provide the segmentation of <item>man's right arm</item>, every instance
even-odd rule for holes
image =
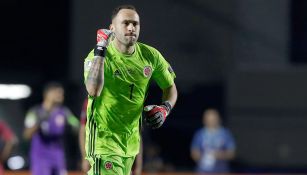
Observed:
[[[95,56],[89,71],[88,76],[87,76],[85,81],[86,89],[89,95],[93,97],[96,97],[100,95],[102,91],[103,87],[104,79],[104,57],[99,56]]]
[[[101,93],[103,88],[104,80],[104,60],[106,52],[106,48],[108,44],[109,36],[111,35],[111,31],[109,30],[103,29],[99,29],[97,32],[97,42],[98,42],[94,50],[94,58],[90,65],[88,73],[85,79],[86,90],[90,96],[95,97],[100,96]]]

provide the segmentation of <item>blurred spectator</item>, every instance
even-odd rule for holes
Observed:
[[[51,82],[46,85],[43,92],[43,100],[42,104],[35,106],[29,110],[26,116],[24,125],[25,123],[24,139],[31,139],[31,148],[30,153],[31,167],[32,175],[66,175],[66,164],[65,160],[63,140],[66,123],[73,127],[77,132],[79,125],[78,121],[67,107],[63,106],[64,96],[64,89],[62,85],[56,82]]]
[[[225,173],[229,172],[229,168],[228,161],[235,157],[235,143],[230,131],[221,126],[221,122],[219,112],[214,109],[207,109],[203,114],[203,123],[204,127],[197,131],[194,136],[191,147],[191,156],[193,160],[197,163],[197,171],[207,173]]]
[[[89,161],[85,159],[86,155],[85,150],[85,126],[87,119],[86,113],[87,109],[88,99],[86,98],[83,103],[83,104],[80,116],[80,120],[81,124],[79,132],[79,143],[81,155],[82,156],[81,159],[82,159],[81,166],[82,171],[85,173],[89,171],[91,166],[90,165]],[[142,143],[141,141],[140,151],[138,155],[137,155],[132,168],[131,174],[134,175],[141,175],[142,173],[142,167],[143,159],[142,161],[143,155],[142,147]]]
[[[0,163],[0,175],[3,175],[4,173],[3,165],[4,163],[7,159],[11,153],[14,146],[17,142],[17,139],[15,135],[10,128],[5,122],[0,120],[0,129],[1,145]]]

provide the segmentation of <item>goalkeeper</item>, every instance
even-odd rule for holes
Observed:
[[[141,118],[143,111],[146,123],[153,129],[160,128],[169,114],[177,99],[177,90],[174,82],[175,74],[169,64],[157,50],[147,45],[137,42],[140,30],[140,21],[139,16],[134,7],[130,5],[123,5],[114,9],[111,20],[110,30],[98,30],[96,47],[91,51],[85,60],[84,75],[86,88],[89,95],[87,113],[86,134],[86,157],[92,166],[87,175],[100,175],[104,174],[113,175],[129,175],[136,155],[140,149],[140,130]],[[163,91],[162,102],[160,105],[151,105],[143,107],[150,80],[154,80]],[[111,42],[111,35],[115,37]]]

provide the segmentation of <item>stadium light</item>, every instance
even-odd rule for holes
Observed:
[[[0,99],[4,99],[17,100],[29,97],[31,93],[31,89],[28,85],[18,84],[0,84]]]

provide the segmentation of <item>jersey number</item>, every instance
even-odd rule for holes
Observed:
[[[132,85],[129,85],[130,89],[130,99],[134,98],[133,97],[133,94],[134,84],[130,84]]]

